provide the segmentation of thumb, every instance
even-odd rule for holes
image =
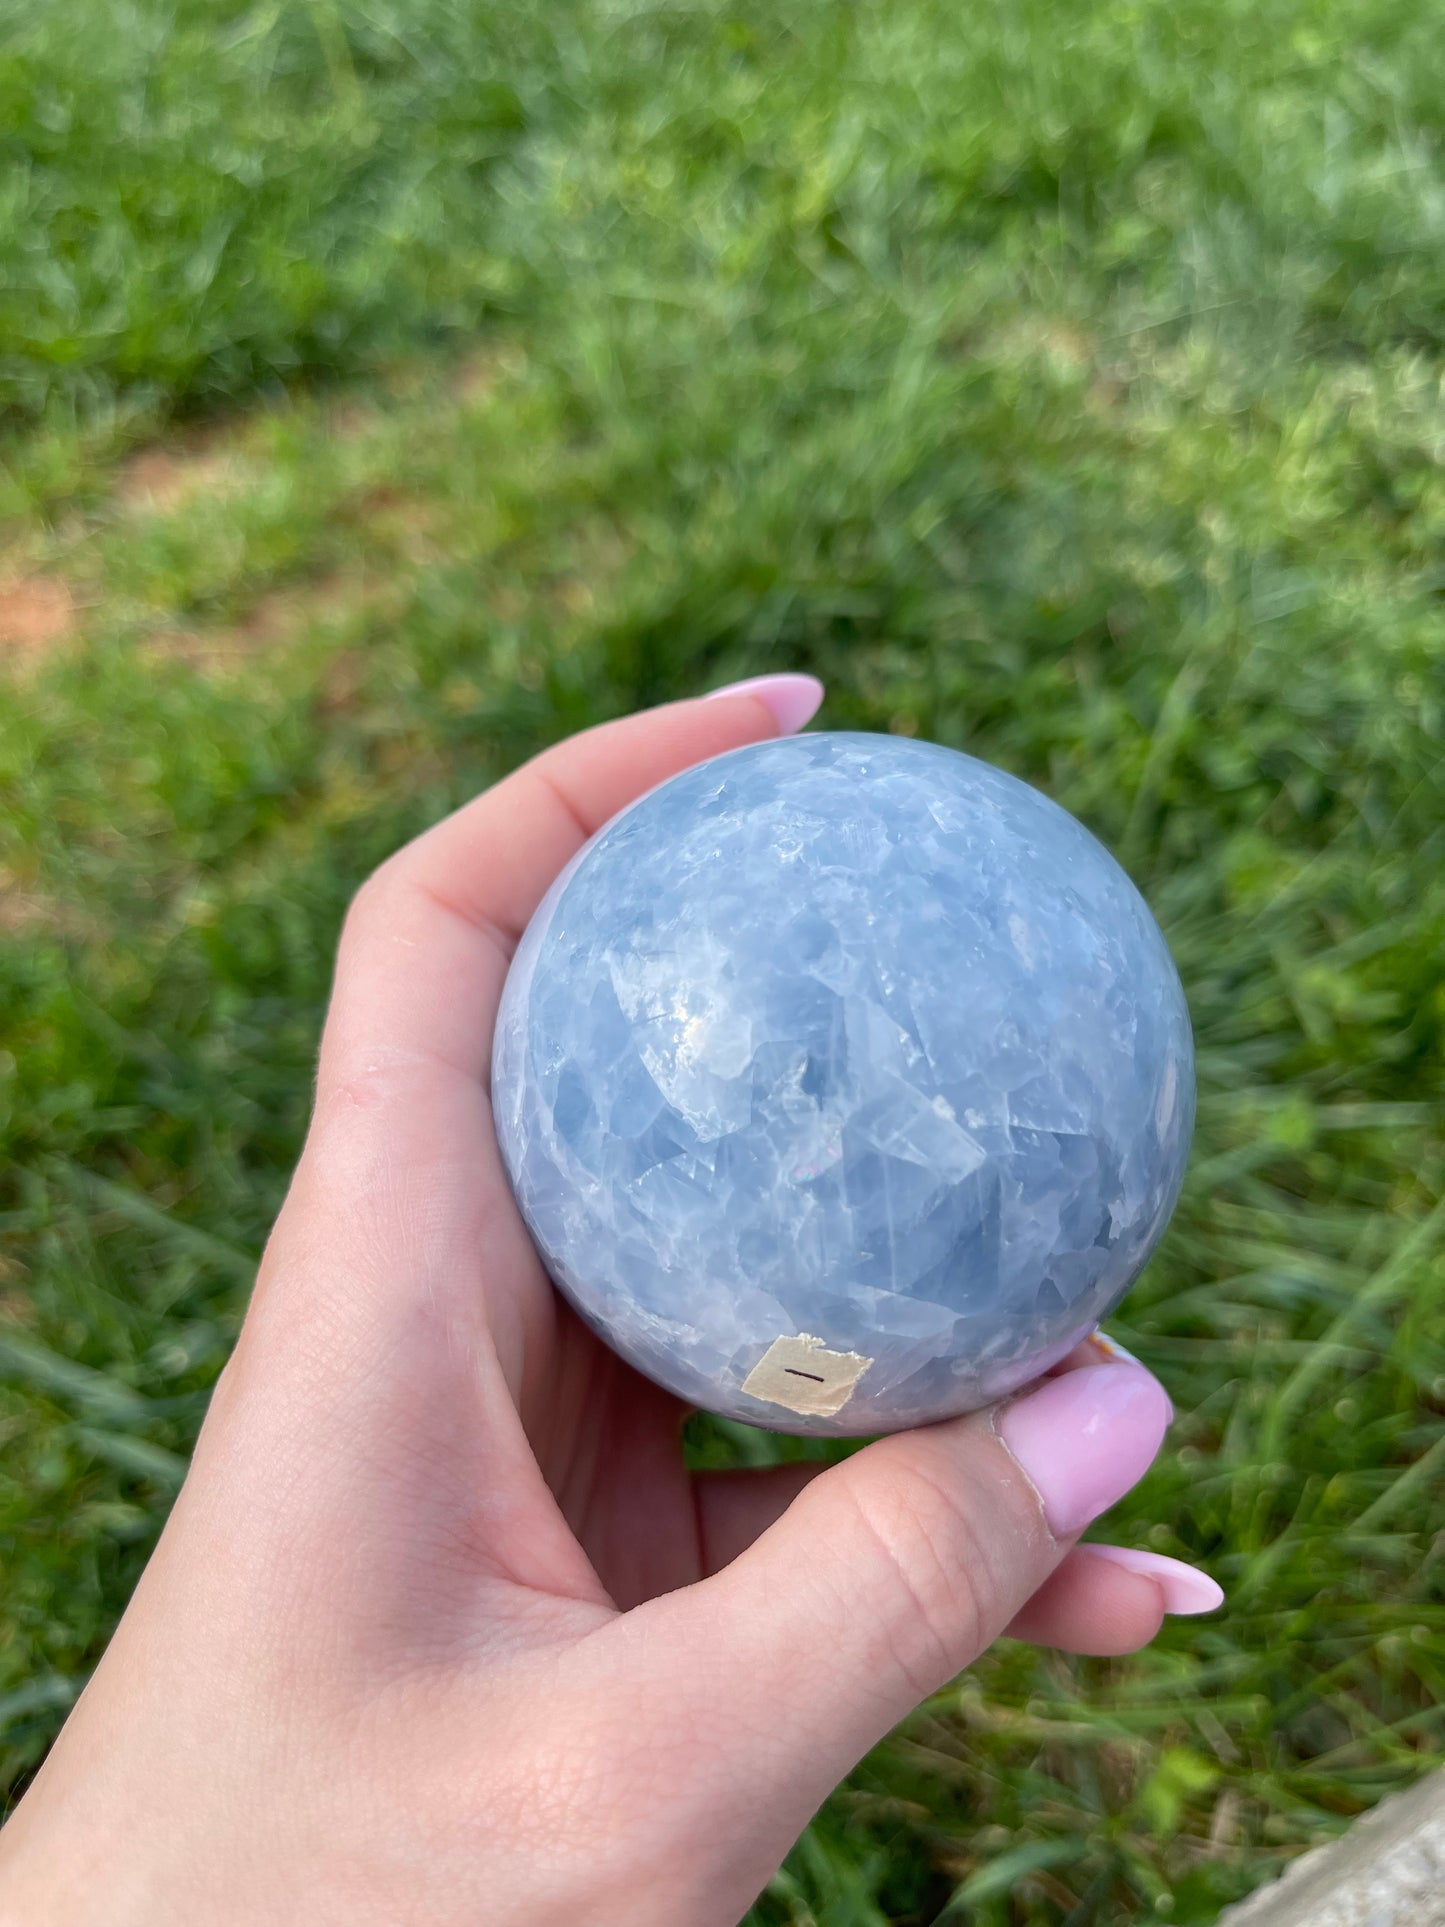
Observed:
[[[1158,1381],[1139,1364],[1119,1361],[1071,1370],[990,1411],[880,1440],[809,1482],[774,1524],[717,1575],[626,1616],[644,1630],[653,1670],[664,1654],[684,1653],[687,1665],[666,1668],[677,1710],[706,1730],[718,1766],[732,1753],[739,1782],[750,1779],[789,1842],[833,1785],[914,1706],[980,1654],[1007,1626],[1065,1556],[1078,1534],[1141,1479],[1161,1445],[1173,1408]]]

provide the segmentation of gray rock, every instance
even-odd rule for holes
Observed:
[[[1302,1855],[1280,1879],[1222,1915],[1217,1927],[1445,1927],[1445,1775],[1438,1774],[1362,1816],[1340,1840]]]

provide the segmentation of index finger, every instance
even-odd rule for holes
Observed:
[[[657,783],[713,755],[801,728],[822,701],[823,687],[811,676],[764,677],[704,698],[670,704],[593,728],[544,752],[390,858],[362,888],[346,921],[321,1054],[317,1101],[324,1103],[339,1084],[418,1062],[447,1066],[473,1079],[485,1075],[495,1013],[510,956],[533,910],[559,871],[606,821]]]

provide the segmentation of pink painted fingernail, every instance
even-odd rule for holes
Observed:
[[[1132,1364],[1112,1363],[1078,1369],[1048,1380],[1003,1409],[997,1420],[998,1434],[1039,1495],[1049,1527],[1059,1537],[1076,1533],[1116,1502],[1141,1479],[1159,1450],[1171,1415],[1171,1405],[1161,1385],[1147,1370]]]
[[[1108,1362],[1123,1362],[1148,1369],[1138,1357],[1127,1349],[1118,1339],[1107,1333],[1099,1325],[1090,1334],[1087,1342]],[[1169,1405],[1169,1414],[1171,1422],[1176,1415],[1171,1399]]]
[[[789,672],[758,676],[709,692],[709,699],[737,696],[756,696],[772,712],[781,734],[787,735],[798,732],[815,714],[823,701],[824,685],[813,675]]]
[[[1200,1570],[1182,1561],[1145,1551],[1107,1545],[1089,1544],[1076,1550],[1090,1554],[1154,1581],[1162,1594],[1166,1612],[1178,1616],[1197,1615],[1215,1610],[1224,1602],[1225,1594],[1215,1580]]]

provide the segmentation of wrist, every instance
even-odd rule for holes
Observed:
[[[0,1833],[0,1927],[170,1927],[170,1916],[161,1899],[165,1883],[146,1866],[148,1828],[139,1825],[118,1830],[107,1823],[86,1793],[50,1794],[42,1779],[28,1792]]]

